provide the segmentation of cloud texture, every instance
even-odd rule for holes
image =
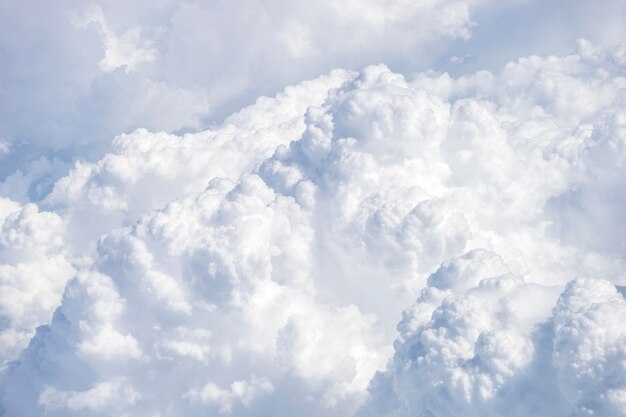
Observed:
[[[626,9],[622,0],[604,0],[601,8],[582,0],[505,0],[434,0],[424,1],[390,0],[378,1],[368,0],[320,1],[305,3],[285,0],[140,0],[132,2],[111,0],[99,4],[76,0],[62,0],[44,4],[35,0],[5,0],[0,6],[0,82],[0,181],[19,171],[39,182],[39,186],[23,190],[19,198],[14,188],[17,177],[12,178],[12,187],[3,187],[3,195],[26,202],[26,197],[37,201],[48,193],[50,184],[67,172],[64,164],[78,159],[96,161],[108,151],[111,137],[140,128],[171,133],[200,131],[221,123],[226,116],[253,102],[259,95],[274,95],[287,86],[341,68],[356,70],[382,61],[396,71],[407,74],[432,68],[462,74],[481,69],[498,69],[509,60],[534,53],[567,53],[576,39],[582,36],[602,46],[624,40]]]
[[[481,72],[457,78],[427,71],[408,79],[379,64],[358,72],[340,71],[288,88],[274,99],[262,98],[211,130],[179,136],[140,129],[117,137],[108,153],[96,162],[78,162],[37,205],[0,199],[3,222],[0,249],[3,372],[0,413],[5,416],[185,416],[206,415],[392,416],[583,415],[619,416],[626,414],[626,329],[620,323],[626,312],[626,301],[615,285],[624,286],[624,188],[626,56],[623,49],[598,49],[582,40],[576,53],[565,56],[532,56],[508,63],[500,73]]]
[[[594,12],[606,17],[604,30],[586,23],[586,5],[572,1],[572,9],[597,43],[579,39],[575,52],[526,56],[501,65],[488,55],[475,57],[498,17],[513,9],[528,14],[552,9],[532,1],[321,1],[296,7],[292,1],[112,2],[101,5],[64,0],[30,15],[31,2],[0,4],[2,70],[0,140],[0,416],[303,416],[407,417],[412,416],[626,416],[626,275],[626,46],[608,46],[624,32],[614,19],[626,10],[615,0]],[[510,50],[541,48],[530,40],[523,48],[510,38]],[[271,91],[219,122],[211,122]],[[436,70],[407,74],[432,63]],[[467,71],[479,62],[492,70]],[[473,19],[490,15],[480,26]]]
[[[73,155],[95,160],[108,150],[108,143],[113,136],[141,127],[169,132],[201,130],[251,102],[261,94],[274,94],[291,84],[320,75],[338,67],[359,68],[372,62],[389,61],[403,62],[418,60],[410,52],[432,41],[468,37],[471,24],[470,11],[481,6],[482,0],[440,0],[424,2],[355,0],[340,2],[326,0],[305,4],[283,0],[191,1],[168,0],[127,2],[116,0],[98,4],[75,0],[62,0],[53,4],[41,4],[36,0],[21,1],[9,0],[0,5],[0,55],[4,64],[0,72],[3,88],[0,92],[0,108],[5,116],[0,121],[0,138],[16,144],[12,158],[1,159],[10,169],[0,169],[0,180],[19,168],[31,171],[29,154],[36,153],[51,159],[71,160]]]

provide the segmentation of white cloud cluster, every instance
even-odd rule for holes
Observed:
[[[626,387],[625,349],[626,331],[619,323],[626,307],[626,301],[611,282],[600,279],[579,279],[570,282],[560,296],[561,287],[527,283],[519,276],[510,273],[500,257],[492,252],[477,249],[446,263],[429,278],[429,285],[421,293],[417,301],[405,314],[399,328],[401,334],[395,345],[396,353],[387,371],[376,375],[370,388],[372,396],[359,416],[407,416],[412,415],[457,416],[526,415],[555,416],[584,415],[622,416],[626,410],[623,398]]]
[[[181,0],[85,2],[81,0],[64,0],[43,4],[35,0],[5,1],[0,6],[0,52],[2,57],[0,103],[0,135],[13,151],[9,157],[0,152],[0,182],[19,169],[34,176],[34,180],[60,178],[63,168],[34,174],[33,153],[51,163],[79,159],[97,160],[107,151],[111,137],[140,127],[169,133],[203,130],[262,95],[273,95],[290,85],[340,67],[355,70],[380,61],[405,74],[431,67],[464,71],[486,67],[498,68],[508,60],[527,53],[567,52],[575,38],[586,37],[608,45],[625,38],[622,0],[604,0],[601,7],[590,6],[586,0],[523,1],[465,0],[357,0],[302,2],[283,0]],[[30,199],[39,201],[40,193],[29,193]],[[556,19],[569,23],[565,28],[555,24]],[[499,25],[508,27],[504,35]]]
[[[90,263],[99,236],[120,226],[134,223],[143,214],[160,207],[179,196],[189,192],[202,190],[212,178],[237,178],[271,154],[276,146],[297,137],[304,129],[304,112],[308,106],[321,104],[330,88],[337,87],[351,76],[349,72],[335,71],[329,75],[288,89],[275,99],[263,98],[254,106],[231,116],[222,129],[179,137],[162,133],[152,134],[142,129],[119,137],[114,142],[112,152],[96,163],[77,163],[67,177],[60,178],[41,205],[49,211],[42,211],[33,203],[22,205],[9,199],[0,199],[0,252],[1,286],[5,295],[0,299],[0,314],[6,323],[2,330],[1,358],[5,360],[14,356],[27,342],[38,324],[46,323],[61,299],[66,281],[83,265]],[[154,287],[167,292],[162,283]]]
[[[337,67],[356,68],[378,61],[405,61],[422,45],[434,40],[468,38],[471,25],[471,11],[483,2],[472,0],[438,0],[425,2],[356,0],[337,2],[326,0],[305,4],[283,0],[191,1],[168,0],[127,2],[117,0],[91,3],[78,0],[64,0],[48,4],[29,0],[4,2],[0,7],[0,47],[4,64],[0,77],[5,88],[0,92],[0,135],[17,149],[11,162],[28,171],[32,152],[68,160],[73,156],[99,158],[106,150],[111,137],[140,127],[170,132],[203,129],[263,94],[274,94],[291,84],[316,77]],[[0,169],[1,180],[13,170]]]
[[[0,256],[12,268],[63,256],[71,276],[50,324],[39,327],[25,350],[2,371],[0,413],[6,416],[191,416],[211,414],[297,416],[528,415],[624,415],[626,382],[626,331],[620,324],[626,302],[614,285],[625,285],[626,250],[621,243],[626,219],[620,208],[624,204],[625,49],[598,49],[582,41],[578,52],[567,56],[529,57],[508,64],[500,74],[482,72],[458,78],[429,72],[408,79],[379,64],[357,73],[341,71],[289,88],[274,99],[262,98],[212,130],[182,136],[139,130],[117,137],[110,152],[95,163],[78,162],[68,175],[58,180],[39,207],[6,201]],[[32,323],[16,312],[4,331],[32,331]],[[32,292],[20,279],[2,285],[25,298]],[[51,277],[30,274],[29,286],[50,287]],[[389,10],[389,21],[408,13],[413,1]],[[394,325],[417,296],[399,324],[397,341]],[[379,19],[381,13],[366,14],[361,19]],[[66,275],[54,274],[54,279],[65,285]],[[47,293],[62,296],[57,287]]]
[[[52,311],[59,305],[66,282],[76,273],[74,267],[66,255],[64,247],[64,222],[58,214],[39,210],[35,204],[21,205],[8,199],[0,198],[0,285],[0,360],[14,358],[27,343],[33,333],[34,328],[40,324],[48,322]]]

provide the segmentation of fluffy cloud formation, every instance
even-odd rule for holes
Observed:
[[[388,371],[376,375],[370,388],[372,396],[359,415],[394,416],[424,415],[441,416],[495,416],[505,414],[514,416],[541,415],[549,416],[584,415],[621,416],[626,412],[623,399],[626,386],[625,350],[626,332],[619,323],[626,307],[626,300],[609,281],[598,279],[581,279],[570,282],[559,297],[560,288],[527,283],[520,277],[509,273],[501,258],[492,252],[473,251],[446,263],[430,277],[428,287],[423,290],[416,303],[406,312],[399,328],[401,335],[395,345],[396,353]]]
[[[339,3],[326,0],[304,5],[283,0],[191,1],[168,0],[127,2],[118,0],[92,3],[76,0],[63,0],[49,5],[30,0],[25,2],[7,1],[0,5],[0,53],[4,64],[0,76],[5,87],[1,92],[0,138],[13,145],[10,158],[2,155],[6,149],[2,145],[0,179],[4,179],[18,168],[29,172],[33,153],[67,161],[76,156],[98,159],[107,149],[111,137],[141,127],[169,132],[201,130],[251,102],[261,94],[274,94],[291,84],[316,77],[337,67],[356,68],[378,61],[407,61],[422,44],[441,39],[469,38],[472,10],[482,2],[471,0],[439,0],[426,2],[357,0]]]
[[[288,89],[274,99],[262,98],[214,129],[184,136],[140,130],[117,137],[109,153],[94,163],[80,162],[54,185],[38,207],[5,201],[3,233],[11,243],[0,247],[3,261],[12,267],[63,256],[72,270],[50,324],[38,327],[27,348],[1,372],[1,412],[6,416],[239,415],[362,416],[459,415],[624,415],[626,332],[620,324],[626,302],[615,286],[624,286],[625,250],[619,245],[626,220],[621,210],[624,179],[624,49],[597,49],[583,41],[574,55],[523,58],[508,64],[500,74],[482,72],[457,78],[427,71],[408,79],[379,64],[357,73],[338,71]],[[31,323],[18,313],[9,314],[8,330],[33,331]],[[26,298],[32,290],[11,279],[5,286]],[[29,276],[32,282],[49,285],[50,277]],[[390,8],[391,17],[407,10]],[[54,274],[64,285],[67,276]]]
[[[2,330],[2,360],[12,357],[27,343],[37,325],[48,321],[61,298],[66,281],[83,265],[91,263],[98,238],[103,234],[120,226],[134,223],[143,214],[160,207],[182,194],[203,189],[208,181],[216,177],[237,178],[264,158],[271,155],[276,146],[298,136],[304,129],[304,112],[308,106],[321,104],[330,88],[336,87],[352,76],[348,72],[336,71],[328,76],[290,88],[275,99],[263,98],[254,106],[231,116],[223,129],[182,137],[164,134],[152,134],[142,129],[114,140],[113,151],[95,164],[77,163],[68,176],[58,181],[41,205],[50,211],[42,211],[33,203],[22,205],[9,199],[0,199],[0,220],[3,224],[0,239],[0,254],[3,296],[0,300],[2,320],[6,322]],[[229,164],[222,164],[225,157]]]
[[[290,85],[340,67],[355,70],[381,61],[404,74],[433,67],[460,73],[483,68],[498,68],[508,60],[532,53],[567,52],[576,38],[585,37],[604,45],[622,41],[625,35],[623,21],[626,11],[621,0],[605,0],[599,8],[583,0],[506,0],[436,0],[424,1],[384,0],[318,1],[306,4],[283,0],[195,0],[121,1],[91,2],[63,0],[45,4],[32,0],[6,0],[0,6],[0,54],[3,63],[0,78],[4,87],[0,92],[0,138],[11,146],[0,146],[0,181],[20,169],[38,179],[57,179],[67,173],[60,167],[35,174],[34,160],[44,157],[51,164],[59,161],[70,162],[78,158],[95,161],[107,152],[111,137],[140,128],[171,133],[203,130],[262,95],[273,95]],[[38,201],[42,194],[31,192],[27,197],[20,197],[19,202]]]
[[[76,273],[74,267],[67,257],[64,247],[64,223],[61,217],[55,213],[39,211],[36,205],[32,204],[21,206],[17,203],[8,199],[0,198],[0,279],[0,324],[0,360],[14,358],[27,343],[33,333],[34,328],[40,324],[48,322],[52,311],[59,305],[66,282]]]

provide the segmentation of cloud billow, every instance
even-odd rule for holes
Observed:
[[[0,253],[3,290],[23,299],[47,296],[19,313],[7,298],[0,299],[4,366],[0,383],[1,413],[6,416],[236,415],[365,416],[605,415],[624,415],[626,401],[626,331],[620,324],[626,302],[615,286],[624,286],[625,250],[619,244],[626,221],[622,212],[624,125],[624,49],[597,48],[583,40],[575,53],[564,56],[532,56],[508,63],[500,73],[480,72],[459,77],[430,72],[405,77],[380,64],[357,72],[339,70],[288,88],[274,98],[261,98],[210,130],[178,135],[140,129],[117,137],[106,155],[93,162],[78,162],[37,205],[2,199]]]

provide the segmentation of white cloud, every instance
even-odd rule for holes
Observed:
[[[577,280],[570,282],[556,301],[560,288],[524,283],[523,279],[509,274],[494,276],[486,271],[480,274],[481,280],[467,289],[429,287],[423,290],[415,305],[407,311],[399,327],[401,335],[396,342],[396,354],[386,373],[377,375],[370,389],[372,397],[359,415],[407,416],[419,414],[443,416],[465,415],[469,416],[500,415],[524,416],[530,413],[547,416],[587,414],[613,416],[624,412],[623,403],[620,396],[626,383],[623,362],[626,357],[623,344],[626,333],[616,322],[626,307],[626,301],[609,281],[598,279]],[[466,256],[453,261],[465,266],[444,265],[436,274],[447,275],[449,280],[465,282]],[[482,254],[481,267],[486,269],[497,257],[486,258]]]
[[[209,383],[199,389],[192,389],[184,395],[184,398],[206,405],[213,405],[217,406],[220,413],[229,414],[233,411],[233,407],[235,403],[240,403],[247,408],[250,408],[255,400],[259,397],[273,392],[273,387],[270,381],[264,378],[259,378],[253,375],[249,381],[238,380],[233,382],[229,389],[222,389],[213,383]]]
[[[12,164],[26,169],[33,152],[48,156],[53,153],[67,162],[76,156],[98,159],[107,151],[110,137],[141,127],[169,132],[204,129],[263,94],[273,95],[288,85],[317,76],[338,67],[357,69],[374,62],[391,62],[407,71],[413,71],[414,64],[431,59],[426,51],[432,43],[468,38],[472,27],[472,14],[485,7],[485,2],[472,0],[386,1],[355,0],[339,2],[325,0],[303,5],[284,0],[190,1],[167,0],[126,2],[117,0],[90,4],[74,0],[64,0],[43,6],[32,0],[18,3],[12,2],[2,4],[2,48],[5,65],[0,76],[6,88],[2,90],[0,136],[9,140],[14,151]],[[15,171],[5,167],[0,172],[1,179]]]
[[[22,206],[11,200],[0,198],[0,316],[2,323],[0,330],[0,358],[3,362],[16,356],[18,352],[26,346],[29,338],[33,336],[35,327],[48,321],[51,313],[59,304],[66,281],[74,274],[75,270],[64,250],[64,234],[65,230],[62,218],[55,213],[40,211],[34,203]]]
[[[402,0],[376,1],[367,0],[319,1],[305,5],[284,0],[190,1],[165,0],[129,2],[116,0],[89,4],[75,0],[63,0],[43,6],[32,0],[2,4],[2,45],[4,66],[0,74],[3,84],[1,106],[0,136],[8,140],[13,150],[10,163],[0,162],[0,180],[20,169],[28,171],[33,153],[72,163],[75,157],[97,161],[107,150],[111,137],[141,127],[169,132],[204,129],[263,94],[273,95],[287,86],[338,67],[356,69],[380,61],[405,74],[429,68],[463,73],[473,69],[497,68],[520,55],[566,53],[577,38],[586,37],[601,45],[614,44],[625,37],[620,18],[624,13],[621,0],[606,0],[601,7],[591,7],[583,0],[528,1],[458,0],[408,1]],[[461,64],[450,64],[450,57],[472,56]],[[505,37],[500,29],[501,23],[508,29]],[[44,196],[29,196],[38,200]]]
[[[624,392],[626,388],[626,344],[626,332],[622,322],[626,309],[626,300],[608,281],[578,280],[568,284],[556,307],[554,314],[554,329],[555,335],[552,359],[568,405],[576,413],[607,415],[619,415],[624,413]]]
[[[122,415],[116,413],[115,410],[124,405],[133,404],[137,401],[138,395],[132,388],[125,385],[125,381],[121,380],[115,380],[99,383],[89,390],[80,392],[72,391],[59,391],[52,387],[46,387],[40,396],[38,401],[48,410],[66,409],[73,411],[82,411],[103,412],[114,413],[108,415]]]
[[[99,67],[106,72],[110,72],[119,67],[125,67],[126,72],[135,71],[139,65],[145,62],[151,62],[155,60],[157,56],[157,50],[151,47],[151,42],[140,41],[141,32],[139,28],[130,29],[119,36],[110,28],[106,20],[101,7],[96,4],[91,4],[86,8],[82,14],[70,14],[70,20],[75,27],[79,29],[83,29],[94,23],[99,25],[104,46],[104,57],[99,63]]]
[[[7,271],[26,269],[28,278],[7,279],[7,290],[25,299],[44,288],[51,299],[32,320],[21,312],[7,313],[6,338],[23,335],[9,347],[10,359],[38,323],[52,322],[38,328],[28,347],[3,370],[0,394],[5,415],[205,415],[215,411],[231,415],[369,416],[448,415],[567,415],[592,411],[600,415],[620,415],[624,402],[624,333],[618,320],[626,302],[614,286],[624,285],[623,196],[624,50],[596,48],[583,42],[576,53],[565,56],[532,56],[507,64],[501,73],[482,72],[457,78],[429,71],[409,79],[377,64],[357,73],[339,70],[287,89],[273,99],[263,97],[209,130],[183,135],[139,129],[118,136],[100,160],[77,162],[37,206],[1,199],[0,257]],[[245,13],[232,14],[231,5],[189,3],[176,9],[170,42],[189,37],[222,47],[219,30],[205,23],[218,18],[250,25],[253,34],[271,26],[272,6],[299,14],[331,11],[338,33],[399,34],[415,19],[427,23],[409,43],[434,36],[468,36],[468,2],[398,2],[385,7],[376,2],[323,3],[295,12],[288,3],[251,4],[255,22]],[[312,57],[324,42],[300,23],[287,27],[298,34],[290,52]],[[255,48],[249,38],[229,45]],[[193,81],[196,65],[180,78]],[[21,304],[1,299],[7,311]],[[159,62],[177,58],[160,52]],[[229,83],[247,74],[235,71]],[[272,42],[282,42],[272,31]],[[173,55],[189,52],[174,48]]]

